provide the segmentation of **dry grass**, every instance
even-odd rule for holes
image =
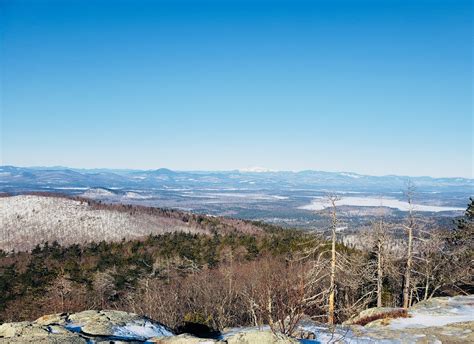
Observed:
[[[401,318],[407,318],[408,314],[406,310],[400,309],[401,310],[396,310],[389,312],[381,313],[372,315],[372,316],[365,317],[353,323],[355,325],[359,325],[364,326],[374,321],[382,319],[382,325],[388,325],[390,319]]]

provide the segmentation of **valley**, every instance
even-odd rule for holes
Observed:
[[[417,188],[415,198],[417,214],[429,223],[447,224],[451,218],[462,215],[467,201],[474,193],[474,180],[464,178],[444,178],[387,176],[381,177],[368,176],[349,173],[338,173],[311,171],[294,172],[200,171],[174,171],[163,169],[146,171],[134,170],[76,170],[64,168],[26,168],[3,166],[0,170],[0,192],[15,194],[36,192],[60,193],[72,196],[77,196],[108,203],[130,204],[175,209],[208,215],[229,217],[266,222],[289,228],[299,228],[324,231],[327,213],[325,197],[329,193],[336,193],[343,199],[339,202],[342,219],[349,231],[356,231],[371,222],[373,218],[382,214],[393,222],[401,221],[406,210],[406,201],[403,193],[407,180],[412,180]]]
[[[352,341],[397,343],[416,338],[442,339],[471,338],[470,298],[454,296],[472,293],[472,201],[464,212],[453,200],[466,192],[454,191],[456,184],[443,191],[419,193],[412,214],[397,191],[385,191],[384,196],[375,197],[375,191],[339,191],[335,214],[326,202],[328,190],[270,188],[259,189],[169,187],[165,184],[152,188],[99,186],[86,173],[84,181],[61,179],[65,183],[55,181],[50,171],[45,175],[40,171],[34,178],[26,174],[31,183],[13,192],[4,186],[0,204],[0,286],[4,292],[0,297],[0,342],[46,341],[99,342],[103,339],[142,342],[197,343],[202,336],[211,342],[244,344],[267,340],[271,343],[330,343],[334,338],[344,344]],[[409,313],[399,305],[406,299],[403,287],[407,247],[412,247],[414,258]],[[333,316],[337,325],[331,328],[328,308],[332,282],[339,291]],[[410,228],[416,235],[412,246],[408,246],[406,228]],[[432,311],[432,302],[441,302],[443,309]],[[330,270],[332,260],[337,264],[332,278]],[[425,318],[434,324],[419,328]],[[434,201],[445,193],[448,201]],[[353,320],[365,313],[366,320]],[[460,312],[455,320],[449,312]]]

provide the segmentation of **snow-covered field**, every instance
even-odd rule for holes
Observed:
[[[411,208],[407,201],[401,201],[397,199],[393,198],[382,197],[378,198],[374,197],[351,197],[342,197],[339,201],[335,202],[337,206],[347,206],[370,207],[385,207],[397,209],[403,211],[407,211]],[[422,212],[431,212],[454,211],[464,211],[465,208],[430,205],[414,204],[414,210]],[[330,205],[328,201],[325,197],[315,197],[310,204],[299,207],[301,209],[317,211],[328,208]]]

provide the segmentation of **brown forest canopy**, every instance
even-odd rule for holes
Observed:
[[[0,321],[30,320],[47,313],[79,311],[85,309],[121,309],[146,315],[176,328],[186,322],[199,322],[216,329],[232,326],[269,324],[281,331],[290,333],[292,324],[305,314],[321,321],[326,321],[331,251],[331,244],[324,237],[301,231],[283,229],[262,224],[188,214],[171,210],[166,216],[184,222],[184,217],[204,232],[174,231],[144,236],[135,239],[67,244],[63,245],[55,241],[35,246],[30,252],[0,252]],[[390,227],[385,232],[374,226],[364,248],[349,248],[338,242],[336,246],[337,255],[335,321],[341,322],[365,308],[377,305],[379,291],[383,306],[400,306],[402,302],[403,279],[406,262],[402,242],[392,237]],[[454,228],[416,234],[412,280],[410,286],[411,303],[433,296],[472,292],[472,245],[473,221],[471,200],[466,216],[455,224]],[[128,214],[154,212],[165,214],[167,210],[122,206],[112,206],[94,203],[86,206],[99,210],[115,211]],[[382,290],[377,289],[378,257],[381,251],[384,256]],[[384,251],[380,250],[379,239],[383,238]]]

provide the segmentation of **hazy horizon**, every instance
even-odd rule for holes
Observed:
[[[177,172],[229,172],[252,173],[299,173],[307,171],[329,173],[352,174],[364,176],[377,177],[393,176],[402,177],[412,177],[417,178],[421,177],[436,178],[448,178],[453,179],[458,178],[474,180],[472,177],[452,176],[415,175],[403,175],[390,173],[388,174],[366,174],[355,171],[343,170],[345,171],[335,170],[307,169],[296,170],[286,169],[277,170],[275,169],[270,169],[260,166],[250,166],[241,168],[219,169],[177,169],[166,166],[161,166],[149,168],[117,167],[81,167],[57,165],[22,165],[2,164],[0,167],[10,166],[19,168],[42,169],[61,169],[80,170],[91,171],[98,170],[121,171],[153,171],[161,169],[165,169]]]

